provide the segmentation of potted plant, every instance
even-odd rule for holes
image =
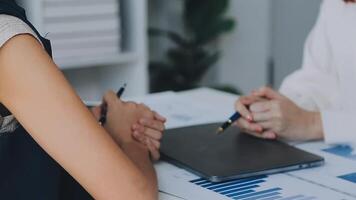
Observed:
[[[166,37],[174,43],[173,47],[168,49],[166,53],[166,61],[151,61],[149,65],[151,92],[157,92],[167,90],[179,91],[193,88],[198,86],[202,78],[205,74],[219,59],[221,54],[215,42],[224,34],[233,30],[235,26],[235,20],[227,17],[225,15],[229,5],[229,0],[183,0],[182,2],[184,7],[182,15],[183,19],[183,35],[170,30],[165,30],[158,28],[150,28],[149,33],[150,37]]]

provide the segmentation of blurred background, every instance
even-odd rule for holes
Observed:
[[[246,93],[265,84],[278,88],[284,77],[301,66],[304,42],[318,15],[320,0],[155,0],[18,0],[26,8],[28,16],[41,33],[52,41],[55,61],[84,100],[100,100],[103,93],[109,89],[117,90],[123,83],[128,83],[127,96],[140,96],[148,93],[169,90],[177,91],[206,86],[237,93]]]

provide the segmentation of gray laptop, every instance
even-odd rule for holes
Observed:
[[[213,182],[219,182],[228,180],[289,171],[319,166],[324,163],[324,158],[301,150],[279,141],[269,141],[255,138],[241,132],[235,127],[231,127],[219,136],[215,134],[216,129],[222,124],[218,123],[212,124],[195,126],[168,130],[163,138],[161,147],[162,159],[166,160]]]

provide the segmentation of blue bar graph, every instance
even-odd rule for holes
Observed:
[[[201,187],[205,188],[235,200],[308,200],[317,199],[314,197],[310,197],[302,195],[298,195],[287,197],[283,197],[282,192],[282,188],[276,187],[268,189],[261,189],[261,185],[267,181],[268,177],[264,175],[250,178],[239,179],[223,182],[218,183],[214,183],[202,178],[190,181],[190,182],[195,184]]]
[[[343,175],[341,176],[337,176],[340,178],[353,183],[356,183],[356,173],[352,173],[350,174]]]
[[[323,151],[339,156],[349,159],[354,160],[356,160],[356,155],[353,151],[355,150],[350,146],[346,145],[339,145],[324,149],[323,150]]]

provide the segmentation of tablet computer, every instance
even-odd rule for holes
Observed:
[[[215,124],[210,124],[167,130],[163,139],[161,149],[162,159],[166,160],[196,174],[213,182],[218,182],[261,175],[283,172],[319,166],[324,163],[324,159],[320,156],[309,153],[289,145],[280,141],[272,141],[264,140],[253,137],[241,132],[237,127],[230,127],[223,133],[219,135],[215,133],[217,128],[222,124],[220,122]]]

